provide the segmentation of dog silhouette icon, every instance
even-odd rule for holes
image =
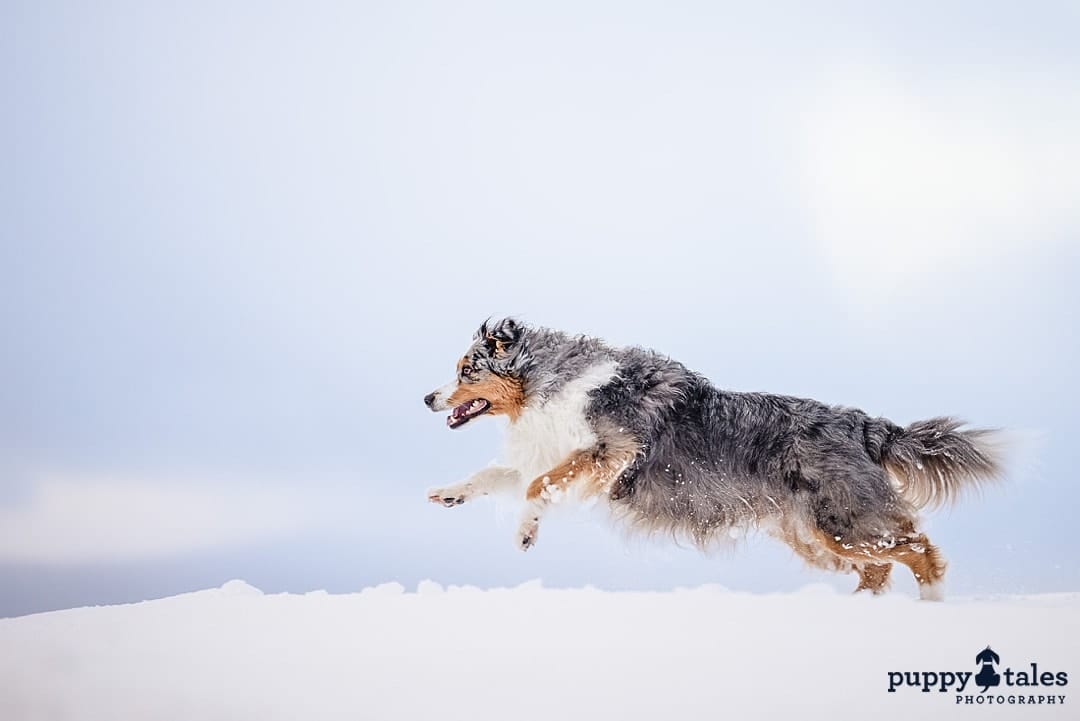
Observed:
[[[1000,664],[1000,657],[988,646],[977,655],[975,660],[977,664],[982,664],[981,668],[974,680],[976,684],[980,686],[983,692],[1000,684],[1000,676],[996,671],[994,667],[996,664]]]

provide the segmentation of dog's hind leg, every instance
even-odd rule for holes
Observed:
[[[885,592],[889,586],[892,564],[866,562],[866,555],[853,553],[854,549],[847,549],[841,544],[818,533],[801,533],[793,531],[784,533],[780,538],[811,566],[825,570],[840,572],[848,572],[854,570],[859,575],[859,583],[854,592],[868,591],[875,596]]]
[[[831,545],[827,543],[817,533],[810,533],[803,529],[789,527],[774,535],[785,543],[810,566],[819,569],[838,572],[849,572],[855,569],[854,563],[834,552]]]
[[[891,563],[867,563],[856,567],[859,578],[859,583],[855,592],[868,591],[876,596],[888,590],[892,567]]]
[[[841,556],[866,569],[873,569],[877,566],[900,563],[910,568],[918,584],[921,600],[943,601],[943,581],[946,563],[939,549],[930,543],[926,535],[915,531],[913,523],[905,521],[896,532],[883,534],[874,540],[851,542],[839,542],[825,532],[817,531],[819,542],[836,555]],[[868,580],[861,569],[859,591]],[[879,572],[868,570],[871,575]],[[889,579],[886,571],[884,578]]]
[[[947,564],[939,549],[930,543],[926,535],[916,531],[913,518],[902,518],[889,533],[880,535],[876,540],[854,544],[856,553],[874,558],[876,562],[893,562],[903,564],[911,570],[918,584],[920,599],[938,601],[943,600],[943,580]]]
[[[930,543],[926,535],[913,532],[897,539],[896,545],[880,554],[886,558],[906,565],[912,572],[918,584],[921,600],[943,601],[943,581],[947,564],[939,549]]]

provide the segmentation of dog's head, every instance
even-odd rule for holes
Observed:
[[[508,318],[499,321],[483,323],[475,335],[472,344],[457,364],[457,372],[454,380],[426,396],[423,402],[435,412],[452,409],[446,424],[451,428],[457,428],[484,414],[507,415],[513,420],[521,412],[525,398],[524,386],[519,373],[523,357],[525,327],[513,319]]]

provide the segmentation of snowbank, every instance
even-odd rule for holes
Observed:
[[[1001,668],[1075,673],[1079,685],[1080,594],[952,600],[943,604],[919,602],[900,595],[875,598],[837,594],[826,587],[810,587],[794,594],[754,595],[709,588],[658,593],[546,590],[535,584],[506,590],[448,589],[427,581],[411,594],[395,583],[348,595],[268,595],[238,580],[220,588],[131,605],[76,609],[0,621],[0,718],[16,721],[44,719],[230,719],[568,719],[774,718],[825,719],[1079,718],[1071,687],[996,687],[982,694],[973,682],[961,693],[903,687],[889,693],[890,672],[976,672],[975,656],[989,644],[1001,657]],[[1008,697],[1065,696],[1065,702],[1020,708]],[[982,703],[957,704],[957,696],[983,697]]]

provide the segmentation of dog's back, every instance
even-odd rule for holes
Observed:
[[[896,560],[912,568],[925,598],[938,596],[945,563],[936,548],[916,528],[917,509],[956,498],[962,490],[1001,474],[992,431],[962,429],[962,423],[945,417],[916,423],[904,428],[856,409],[827,405],[817,401],[771,394],[723,391],[675,362],[643,352],[652,359],[652,366],[640,358],[620,368],[619,385],[640,389],[641,398],[622,406],[617,416],[646,438],[639,458],[615,481],[610,498],[622,515],[637,527],[684,535],[703,547],[739,528],[764,528],[787,542],[811,564],[837,570],[857,570],[868,590],[882,590],[888,577],[881,566]],[[612,406],[603,387],[596,390],[598,410]],[[651,386],[646,379],[662,376],[668,380]],[[648,396],[668,395],[667,403]],[[627,400],[625,389],[614,394]]]

